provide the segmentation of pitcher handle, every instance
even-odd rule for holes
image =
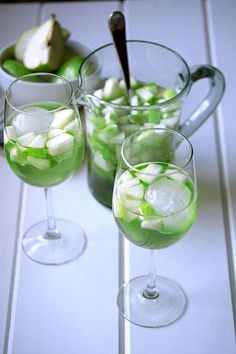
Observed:
[[[224,92],[225,86],[225,80],[223,74],[216,68],[210,65],[197,65],[190,68],[191,81],[190,86],[191,87],[193,83],[201,79],[206,78],[211,78],[211,87],[207,95],[200,104],[186,120],[180,126],[179,131],[187,137],[191,136],[204,122],[211,114],[215,109],[221,100]]]

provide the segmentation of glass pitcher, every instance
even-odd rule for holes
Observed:
[[[186,62],[178,53],[167,47],[153,42],[133,40],[127,42],[127,46],[131,79],[131,96],[128,97],[126,87],[122,75],[117,54],[113,44],[108,44],[92,52],[85,60],[80,68],[79,79],[79,102],[84,106],[85,114],[89,169],[88,174],[88,181],[91,192],[98,201],[107,206],[111,207],[113,186],[117,162],[120,152],[121,144],[127,136],[138,130],[153,127],[165,127],[178,130],[184,135],[188,137],[210,116],[222,98],[225,85],[224,77],[220,71],[211,65],[197,65],[189,68]],[[180,125],[181,109],[193,83],[202,78],[210,78],[212,84],[206,97],[186,120]]]

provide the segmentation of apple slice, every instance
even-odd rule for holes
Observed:
[[[16,140],[16,131],[14,126],[7,126],[5,129],[6,134],[4,138],[5,138],[6,142],[5,140],[6,143],[9,139],[12,140]]]
[[[68,108],[55,112],[54,115],[51,125],[51,128],[62,129],[70,122],[74,119],[75,115],[75,113],[73,109]]]
[[[43,148],[45,145],[46,137],[40,134],[36,136],[28,146],[34,148]]]
[[[59,24],[56,20],[55,15],[52,15],[49,20],[44,23],[37,29],[28,42],[24,53],[23,60],[25,67],[31,70],[37,71],[41,71],[52,72],[58,69],[62,61],[63,56],[64,52],[64,40],[61,29]]]
[[[119,83],[117,79],[113,77],[110,77],[112,78],[107,79],[104,86],[103,95],[105,99],[110,101],[111,100],[118,98],[120,95],[120,90]]]
[[[40,170],[47,169],[51,167],[51,161],[48,159],[42,159],[31,156],[28,156],[27,159],[28,163]]]
[[[21,145],[25,147],[29,146],[30,143],[35,139],[36,135],[34,132],[30,132],[28,133],[27,133],[23,135],[22,135],[16,139],[16,142]]]
[[[79,124],[78,119],[75,118],[66,125],[64,127],[65,130],[68,131],[77,132],[79,128]]]
[[[48,140],[46,144],[46,145],[48,149],[48,153],[53,156],[63,153],[64,153],[73,149],[74,139],[70,134],[64,133]]]
[[[65,130],[64,129],[50,128],[48,132],[48,138],[52,138],[57,136],[63,133],[65,133]]]
[[[23,61],[25,51],[29,41],[32,37],[38,28],[39,27],[33,27],[22,33],[22,34],[17,41],[14,50],[15,58],[20,61]]]

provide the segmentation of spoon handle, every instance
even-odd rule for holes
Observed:
[[[128,95],[130,98],[130,79],[129,68],[127,50],[126,42],[125,21],[124,15],[120,12],[116,11],[110,14],[108,22],[111,33],[112,33],[113,41],[115,47],[119,58],[120,64],[122,68],[127,89]]]

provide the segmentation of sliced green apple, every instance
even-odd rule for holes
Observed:
[[[46,145],[45,144],[46,139],[44,135],[40,134],[36,136],[28,146],[34,148],[42,148]]]
[[[25,51],[28,44],[30,40],[38,28],[39,27],[33,27],[22,33],[22,34],[17,41],[15,46],[14,53],[16,59],[20,61],[23,61]]]
[[[24,53],[23,62],[26,68],[36,71],[41,71],[52,72],[58,69],[62,61],[63,56],[64,52],[64,40],[60,26],[56,19],[54,15],[52,15],[49,20],[42,24],[35,32],[30,39],[27,45]]]
[[[31,156],[27,156],[27,162],[38,169],[43,170],[43,169],[47,169],[51,167],[51,161],[48,159],[42,159]]]
[[[31,73],[31,71],[25,67],[22,63],[14,59],[9,59],[3,62],[2,67],[6,72],[15,77],[20,77],[24,75]]]
[[[64,133],[48,140],[46,144],[46,145],[48,149],[48,153],[53,156],[63,153],[64,153],[73,149],[74,139],[70,134]]]
[[[75,115],[75,113],[73,109],[67,108],[62,110],[61,110],[54,113],[54,116],[51,124],[51,128],[62,129],[70,122],[74,119]]]

